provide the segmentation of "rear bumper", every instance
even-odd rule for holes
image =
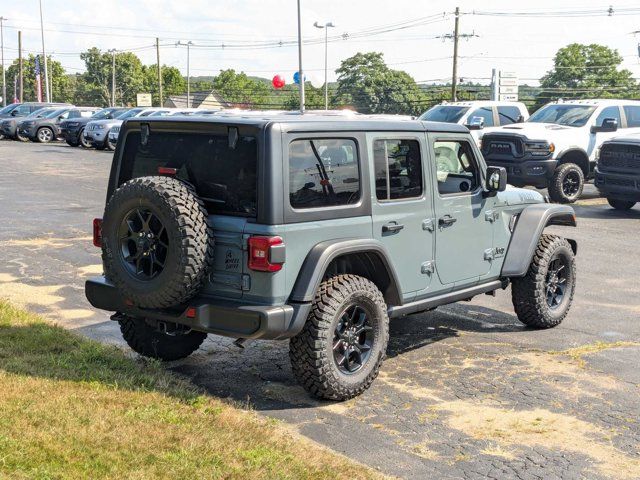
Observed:
[[[489,166],[504,167],[507,171],[508,183],[519,187],[531,185],[540,188],[546,188],[549,182],[553,177],[557,164],[557,160],[553,159],[520,161],[499,161],[488,158],[486,162]]]
[[[11,124],[7,125],[3,125],[0,129],[0,135],[3,135],[7,137],[13,138],[16,136],[17,126],[16,124]]]
[[[94,277],[85,282],[85,294],[88,300],[95,308],[189,326],[195,330],[236,338],[267,339],[285,339],[294,336],[302,329],[311,308],[310,303],[298,303],[273,306],[253,305],[245,305],[238,302],[196,298],[189,302],[189,307],[177,312],[163,310],[143,309],[127,305],[115,286],[103,277]],[[195,308],[195,315],[187,316],[187,309]]]
[[[595,173],[595,185],[601,195],[607,198],[640,202],[640,171],[636,174],[626,173],[620,173],[602,172],[596,166]]]

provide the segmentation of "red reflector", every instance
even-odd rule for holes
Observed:
[[[175,176],[177,172],[177,168],[163,167],[158,167],[157,172],[158,174],[163,175]]]
[[[271,272],[281,271],[283,263],[271,263],[271,247],[283,244],[282,238],[278,236],[269,237],[263,236],[251,236],[248,241],[249,249],[249,263],[248,265],[251,270]]]
[[[93,221],[93,245],[100,248],[102,247],[102,219],[100,218],[95,218]]]
[[[124,301],[125,305],[130,306],[130,307],[134,306],[134,304],[132,300],[130,299],[125,299]]]
[[[189,318],[195,318],[196,316],[196,308],[194,307],[189,307],[186,311],[186,317]]]

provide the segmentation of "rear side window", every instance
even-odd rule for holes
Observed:
[[[163,167],[176,169],[176,177],[192,184],[200,198],[204,201],[209,213],[252,217],[256,216],[257,178],[257,145],[256,138],[252,136],[240,136],[235,148],[230,148],[228,136],[196,133],[151,133],[146,146],[141,144],[139,132],[132,132],[127,136],[120,174],[120,183],[136,177],[158,175],[158,168]]]
[[[399,140],[385,139],[387,140],[377,140],[373,143],[376,190],[376,196],[378,200],[391,200],[420,197],[422,193],[422,164],[420,152],[420,143],[416,140],[397,139]]]
[[[289,194],[290,204],[293,208],[300,209],[347,205],[358,203],[360,196],[360,177],[358,153],[355,141],[348,139],[335,139],[319,138],[317,139],[301,139],[292,141],[289,146]]]
[[[521,115],[519,108],[515,106],[498,106],[497,108],[499,119],[500,125],[507,125],[511,124],[516,123]]]
[[[629,106],[624,106],[624,110],[627,122],[627,125],[629,128],[640,127],[640,106],[635,106],[627,105]]]
[[[494,126],[493,112],[492,107],[482,107],[473,111],[469,114],[467,122],[471,122],[474,117],[479,117],[483,119],[485,127],[490,127]]]

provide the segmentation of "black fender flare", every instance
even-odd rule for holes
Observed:
[[[369,253],[374,255],[379,259],[386,270],[390,281],[386,291],[382,292],[389,305],[402,305],[402,296],[400,286],[395,269],[392,264],[386,248],[380,241],[372,239],[337,239],[318,243],[311,249],[304,261],[290,295],[290,301],[304,303],[313,301],[316,292],[331,262],[341,256],[354,253]]]
[[[551,204],[545,203],[527,206],[523,209],[518,218],[513,231],[501,273],[502,277],[523,277],[527,272],[540,237],[547,226],[551,225],[578,226],[573,208],[567,205]],[[573,240],[569,240],[575,254],[577,252],[577,243]]]

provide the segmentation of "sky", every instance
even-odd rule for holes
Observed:
[[[321,80],[324,74],[324,31],[313,27],[314,21],[334,23],[328,34],[337,38],[328,44],[329,80],[335,80],[335,71],[341,61],[358,52],[380,51],[391,68],[406,70],[418,82],[450,81],[453,45],[450,39],[437,38],[453,32],[455,6],[460,6],[460,33],[474,35],[460,42],[459,76],[467,81],[489,82],[492,67],[515,72],[521,83],[533,85],[551,67],[555,51],[570,43],[598,43],[617,49],[624,58],[624,65],[640,80],[640,63],[638,55],[639,34],[631,33],[640,29],[640,3],[627,0],[604,2],[600,0],[456,0],[301,0],[303,38],[316,43],[303,46],[303,66],[308,79]],[[156,63],[155,36],[160,38],[161,63],[177,67],[187,75],[187,47],[175,46],[177,42],[192,41],[190,70],[192,76],[213,75],[228,68],[267,78],[280,74],[290,83],[298,66],[296,0],[115,0],[71,2],[67,0],[42,0],[47,51],[71,73],[82,72],[84,66],[78,54],[90,47],[135,51],[145,64]],[[37,0],[0,0],[0,16],[4,17],[4,55],[7,66],[17,55],[17,30],[23,30],[23,48],[28,54],[42,51]],[[554,17],[544,16],[545,12],[597,10],[606,12],[612,4],[614,15]],[[479,15],[480,12],[509,13],[509,16]],[[513,16],[513,12],[529,12],[540,16]]]

